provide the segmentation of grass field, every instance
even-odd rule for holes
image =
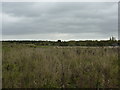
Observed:
[[[118,83],[118,76],[119,78],[118,71],[118,49],[116,48],[105,48],[101,47],[97,48],[85,47],[87,48],[77,47],[66,47],[62,48],[58,47],[48,47],[46,46],[40,47],[29,45],[3,43],[2,50],[2,70],[3,78],[2,76],[3,84],[3,88],[117,88],[119,84]]]

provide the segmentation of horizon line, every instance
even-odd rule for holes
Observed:
[[[66,41],[107,41],[111,39],[98,39],[100,40],[95,39],[91,39],[79,40],[72,39],[70,40],[60,40],[62,39],[54,40],[44,40],[38,39],[40,40],[36,39],[4,39],[0,40],[1,41],[59,41],[57,40]],[[116,41],[120,40],[120,39],[116,39]]]

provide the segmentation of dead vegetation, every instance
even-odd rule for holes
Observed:
[[[78,47],[74,48],[67,48],[41,47],[36,47],[36,48],[23,45],[13,45],[12,47],[8,45],[4,46],[3,44],[2,56],[2,60],[3,66],[2,64],[3,74],[3,79],[2,77],[3,83],[3,88],[43,88],[41,87],[48,88],[98,88],[113,88],[118,87],[118,49],[116,48],[82,48]]]

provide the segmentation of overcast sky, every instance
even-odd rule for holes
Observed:
[[[109,39],[110,36],[115,36],[117,39],[118,33],[118,3],[116,2],[105,2],[107,3],[99,2],[84,2],[35,2],[37,3],[29,2],[8,2],[10,3],[4,2],[2,6],[2,11],[0,14],[0,16],[2,12],[2,37],[4,39],[30,39],[49,40],[59,40],[57,39],[66,40],[89,40],[91,39],[96,40],[105,39]]]

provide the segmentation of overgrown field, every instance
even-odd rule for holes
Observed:
[[[34,46],[32,47],[28,45],[16,44],[16,45],[7,43],[9,44],[3,44],[2,49],[2,67],[3,73],[2,71],[3,88],[54,88],[103,88],[117,88],[119,84],[118,83],[118,76],[119,78],[118,71],[118,49],[116,48],[105,48],[101,47],[97,48],[85,47],[87,48],[77,47],[74,48],[70,47],[66,48],[52,47],[38,47]]]

